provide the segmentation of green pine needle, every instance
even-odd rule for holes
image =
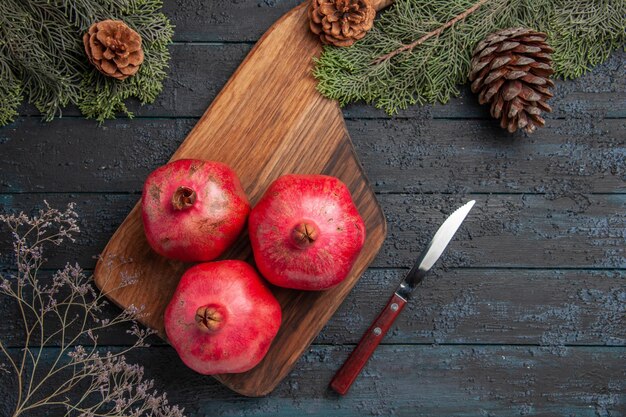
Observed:
[[[126,99],[136,96],[143,104],[153,102],[162,89],[162,84],[170,57],[167,47],[173,37],[173,28],[166,16],[160,12],[163,0],[1,0],[0,5],[0,126],[10,123],[18,115],[17,109],[24,98],[31,103],[42,113],[44,120],[49,121],[61,114],[61,109],[68,105],[76,105],[86,118],[94,118],[100,122],[110,118],[121,112],[132,116],[125,104]],[[82,37],[92,23],[106,19],[122,20],[141,35],[145,58],[144,62],[136,75],[122,81],[101,75],[90,63],[84,51]]]
[[[476,44],[490,33],[503,28],[523,26],[548,33],[548,41],[555,50],[553,57],[557,77],[575,78],[607,59],[611,52],[624,46],[626,39],[626,0],[490,0],[463,20],[408,52],[404,52],[386,61],[373,65],[375,59],[419,38],[441,26],[475,4],[478,0],[397,0],[392,7],[383,12],[371,31],[364,39],[347,48],[325,47],[313,73],[318,80],[318,90],[327,97],[338,100],[342,106],[350,102],[365,101],[392,114],[411,105],[440,102],[445,104],[451,97],[459,95],[458,85],[466,82],[470,67],[471,55]]]

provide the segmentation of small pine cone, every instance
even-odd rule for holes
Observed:
[[[540,115],[542,111],[551,112],[551,107],[545,102],[554,95],[549,89],[555,85],[549,77],[553,74],[551,54],[553,50],[546,42],[546,34],[523,28],[512,28],[498,31],[486,37],[474,50],[471,65],[470,79],[472,92],[479,93],[479,104],[491,103],[491,116],[501,120],[501,128],[506,128],[510,133],[523,128],[527,133],[531,133],[539,126],[544,126],[545,121]]]
[[[321,41],[325,44],[331,44],[337,46],[351,46],[355,41],[363,38],[372,27],[376,12],[369,0],[311,0],[311,5],[309,9],[309,18],[311,31],[320,37]]]
[[[102,74],[121,80],[136,74],[144,60],[144,54],[142,48],[142,40],[139,34],[121,21],[111,20],[105,20],[93,24],[83,38],[85,51],[90,61]]]

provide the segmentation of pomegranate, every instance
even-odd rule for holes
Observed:
[[[166,164],[151,173],[144,184],[142,198],[142,214],[145,233],[150,246],[162,256],[188,262],[212,260],[221,255],[235,240],[242,230],[250,210],[250,205],[235,172],[225,164],[218,162],[187,159],[183,159]]]
[[[167,337],[184,363],[192,369],[202,374],[237,373],[246,371],[257,365],[266,354],[281,324],[281,307],[254,269],[245,262],[234,260],[226,260],[199,264],[191,268],[184,273],[172,298],[165,312],[164,321]]]
[[[365,237],[365,226],[353,202],[348,187],[337,178],[323,175],[284,175],[272,183],[260,201],[252,210],[249,220],[249,232],[255,261],[261,274],[273,284],[289,288],[307,290],[322,290],[335,286],[347,277],[363,245]]]

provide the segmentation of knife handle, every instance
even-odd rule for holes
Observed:
[[[404,299],[395,293],[367,331],[363,336],[360,341],[347,360],[333,378],[329,386],[340,395],[345,395],[369,359],[388,331],[399,314],[408,302]]]

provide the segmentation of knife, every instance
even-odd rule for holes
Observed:
[[[331,388],[341,395],[345,395],[395,320],[406,304],[411,294],[418,284],[420,284],[428,272],[440,257],[475,203],[474,199],[456,210],[447,218],[437,231],[427,247],[421,254],[417,261],[393,294],[386,306],[363,336],[358,344],[347,360],[335,375],[330,384]]]

